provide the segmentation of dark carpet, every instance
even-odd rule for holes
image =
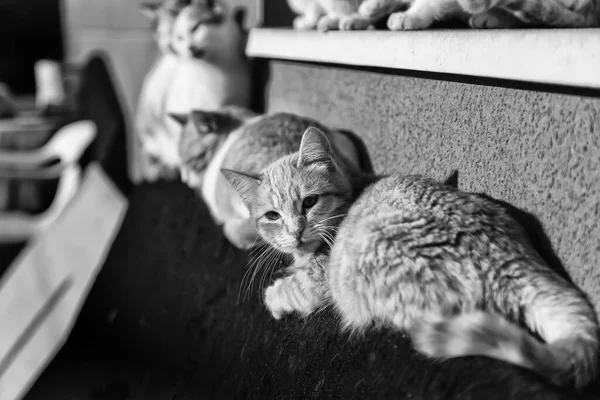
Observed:
[[[233,248],[210,220],[207,209],[191,190],[178,183],[162,183],[135,187],[130,197],[130,208],[102,271],[91,292],[69,341],[32,389],[27,399],[90,399],[94,400],[157,399],[314,399],[329,398],[352,399],[529,399],[575,399],[583,397],[552,388],[531,373],[501,362],[475,357],[439,362],[424,359],[412,350],[408,339],[400,333],[389,330],[370,331],[362,338],[351,338],[339,332],[336,317],[327,310],[304,320],[292,316],[278,322],[271,318],[261,303],[258,283],[251,290],[251,297],[237,299],[248,254]]]

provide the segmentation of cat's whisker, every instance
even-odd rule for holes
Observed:
[[[277,264],[281,264],[282,260],[283,262],[284,253],[279,252],[279,254]],[[272,280],[273,273],[275,269],[276,268],[272,268],[270,274],[269,278],[269,282],[273,281]]]
[[[277,267],[281,264],[284,253],[278,252],[277,253],[275,258],[274,256],[273,263],[270,264],[268,269],[265,273],[265,278],[268,272],[269,276],[268,280],[265,280],[265,285],[263,285],[263,289],[261,291],[261,299],[262,299],[264,304],[264,296],[262,296],[264,292],[265,288],[264,286],[268,285],[272,280],[272,276]]]
[[[253,259],[248,268],[241,283],[240,290],[243,288],[244,280],[246,280],[248,284],[244,294],[244,301],[250,292],[251,294],[251,289],[253,281],[261,265],[261,261],[268,257],[270,254],[271,247],[267,245],[261,247],[261,252]],[[248,281],[249,276],[250,280]]]
[[[251,275],[252,271],[257,264],[257,261],[260,256],[258,257],[254,257],[246,266],[246,270],[242,279],[238,293],[238,303],[240,300],[241,294],[244,287],[244,282],[248,282],[247,281]],[[247,294],[247,291],[245,291],[244,296],[244,300]],[[266,250],[262,249],[264,253],[264,251]]]
[[[332,248],[335,242],[335,237],[332,233],[325,231],[321,231],[318,233],[328,240],[326,240],[330,248]]]
[[[322,229],[331,233],[333,233],[337,234],[339,228],[331,226],[326,226],[326,225],[324,226],[319,226],[318,229]]]
[[[265,264],[264,265],[263,272],[259,282],[259,301],[262,305],[263,301],[263,296],[262,296],[264,285],[264,281],[269,270],[275,261],[279,253],[275,251],[270,254],[269,258]]]
[[[330,237],[326,236],[326,233],[324,232],[319,232],[319,235],[321,238],[330,248],[333,247],[333,241]]]
[[[318,224],[321,224],[326,221],[336,218],[342,218],[346,216],[348,214],[346,213],[341,213],[343,214],[339,214],[332,216],[328,217],[319,221]]]

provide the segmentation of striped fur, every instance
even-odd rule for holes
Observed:
[[[357,200],[340,226],[330,258],[328,280],[332,297],[346,325],[352,329],[362,329],[374,323],[389,325],[411,332],[417,348],[429,356],[450,357],[469,355],[485,355],[532,369],[558,385],[585,386],[596,377],[598,365],[598,321],[594,310],[584,293],[548,267],[532,246],[521,226],[510,217],[504,208],[479,195],[465,193],[423,177],[391,175],[370,186]],[[507,321],[523,321],[529,330],[542,338],[546,346]]]
[[[550,302],[548,298],[539,299],[541,309],[533,308],[525,323],[536,327],[545,343],[538,340],[525,330],[510,322],[500,315],[493,313],[474,312],[435,322],[417,321],[410,330],[414,346],[422,353],[434,358],[447,358],[465,356],[486,356],[514,364],[534,371],[547,378],[557,386],[583,387],[596,377],[598,348],[596,327],[589,316],[580,314],[581,310],[587,307],[575,304],[570,306]],[[548,303],[552,309],[552,316],[544,315],[544,303]]]
[[[388,16],[387,24],[390,30],[406,30],[425,29],[431,26],[434,22],[452,19],[467,21],[474,28],[552,27],[567,28],[573,28],[596,27],[600,26],[600,0],[365,0],[358,10],[360,16],[373,19],[382,18]],[[353,24],[348,24],[351,30]]]

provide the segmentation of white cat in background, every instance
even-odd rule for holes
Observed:
[[[186,114],[195,109],[210,110],[217,110],[226,105],[248,106],[250,101],[250,71],[249,64],[244,54],[245,36],[239,24],[235,19],[233,14],[225,11],[222,4],[208,0],[197,0],[182,10],[175,22],[172,35],[172,48],[180,56],[176,72],[167,96],[166,107],[169,113]],[[169,120],[172,135],[168,148],[164,149],[165,162],[169,165],[180,166],[178,144],[182,128],[175,120]]]
[[[154,21],[156,26],[155,39],[158,45],[159,53],[154,63],[144,79],[139,97],[136,113],[136,132],[142,144],[143,179],[153,181],[161,177],[172,175],[176,170],[164,168],[161,162],[161,150],[164,142],[168,140],[169,134],[167,123],[168,118],[165,112],[166,96],[176,69],[178,59],[170,45],[173,25],[178,14],[186,4],[180,0],[167,0],[162,3],[141,3],[141,11]]]
[[[155,85],[160,88],[160,102],[153,98],[152,91],[146,95],[151,97],[148,101],[156,104],[157,116],[161,117],[152,123],[141,123],[151,129],[140,131],[146,153],[152,156],[158,165],[155,179],[165,175],[164,171],[177,171],[180,165],[178,146],[182,128],[180,124],[168,117],[169,113],[186,114],[195,109],[216,110],[225,105],[248,106],[250,101],[250,66],[244,54],[245,37],[239,24],[232,13],[227,13],[222,4],[209,0],[194,0],[179,11],[172,21],[169,38],[164,44],[164,56],[174,61],[165,62],[169,66],[168,73],[162,74],[162,82]]]

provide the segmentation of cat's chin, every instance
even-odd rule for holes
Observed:
[[[320,242],[316,241],[311,241],[309,242],[304,242],[298,245],[295,249],[295,253],[296,253],[300,255],[306,255],[314,253],[319,247],[320,246]]]

